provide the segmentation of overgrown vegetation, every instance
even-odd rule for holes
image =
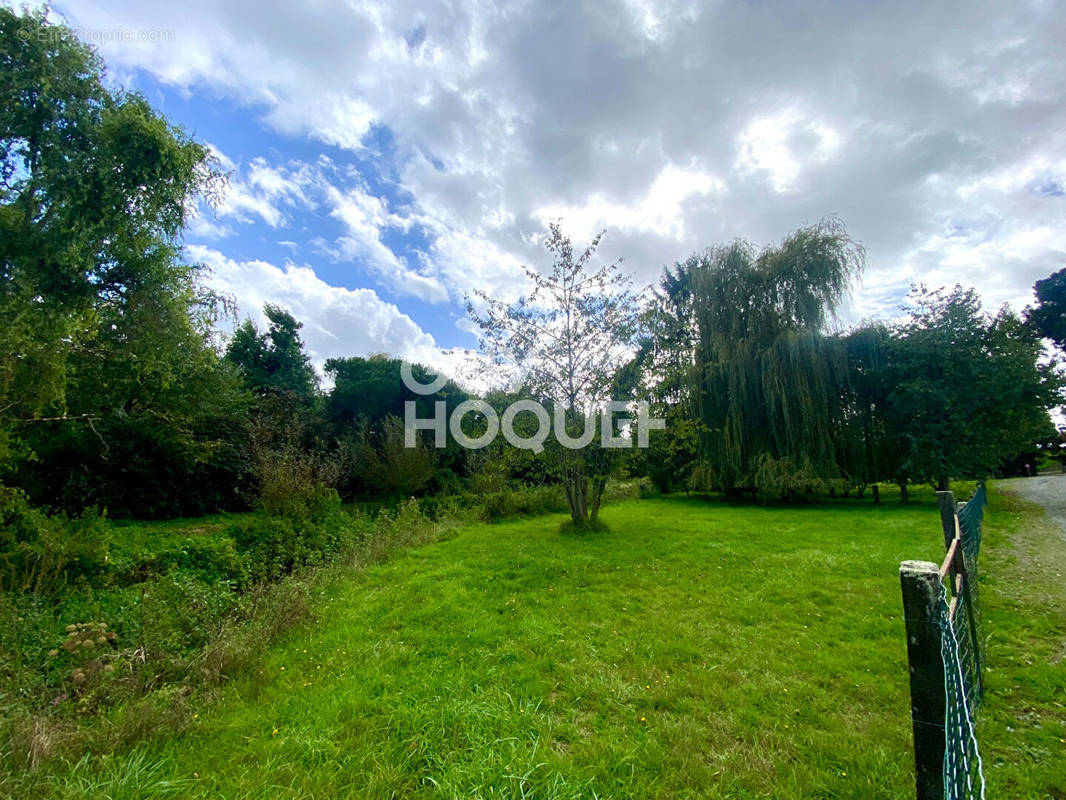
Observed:
[[[60,735],[68,752],[96,741],[91,716],[147,703],[166,717],[173,702],[185,707],[188,698],[226,682],[254,665],[260,648],[308,617],[308,601],[322,577],[310,568],[337,562],[342,570],[380,560],[396,548],[433,539],[465,520],[495,520],[560,512],[567,507],[560,491],[551,487],[524,491],[505,489],[480,499],[473,496],[420,502],[412,499],[371,514],[344,510],[334,492],[313,487],[301,502],[289,502],[281,513],[257,512],[162,523],[110,522],[90,512],[76,519],[45,515],[9,489],[3,519],[3,591],[0,595],[0,692],[9,724],[2,731],[15,764],[38,765],[51,749],[23,740],[29,724]],[[608,489],[609,501],[635,497],[637,485],[621,483]],[[151,730],[138,728],[134,738]]]
[[[311,567],[335,561],[345,570],[377,561],[398,547],[434,539],[449,523],[428,520],[413,502],[372,517],[344,512],[334,495],[306,515],[282,517],[259,513],[207,518],[189,526],[170,523],[115,525],[94,517],[92,537],[93,549],[55,555],[51,535],[59,521],[23,509],[25,518],[7,527],[25,532],[30,525],[40,525],[37,548],[45,555],[16,564],[8,560],[10,578],[32,587],[25,591],[4,594],[0,606],[0,694],[4,699],[3,747],[9,766],[35,768],[56,750],[75,754],[99,744],[135,741],[175,722],[192,703],[208,703],[213,689],[254,666],[266,644],[309,617],[309,603],[323,577]],[[109,717],[117,728],[93,723],[96,715]],[[41,568],[65,559],[68,566],[60,570]],[[72,532],[82,531],[83,520],[66,523]]]

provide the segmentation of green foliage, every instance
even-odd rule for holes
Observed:
[[[35,500],[75,510],[92,503],[107,508],[113,516],[154,517],[201,513],[246,502],[249,473],[247,401],[233,373],[221,365],[208,344],[206,332],[193,328],[182,299],[106,314],[94,349],[71,356],[66,404],[76,417],[24,425],[22,436],[35,453],[14,476]]]
[[[890,479],[902,486],[927,481],[946,489],[949,480],[993,474],[1058,448],[1048,409],[1062,403],[1064,378],[1055,363],[1045,363],[1033,328],[1005,309],[993,315],[984,314],[973,290],[914,290],[907,319],[892,326],[876,322],[828,336],[823,327],[864,262],[864,253],[833,219],[790,235],[780,246],[758,252],[746,241],[715,248],[667,271],[644,318],[649,335],[640,355],[646,382],[668,420],[668,432],[652,437],[650,450],[629,459],[630,473],[650,476],[662,491],[705,484],[709,474],[723,491],[758,490],[790,499],[811,490],[863,494],[869,484]],[[699,431],[699,448],[690,450],[692,430]]]
[[[371,496],[384,497],[409,497],[422,491],[437,472],[434,453],[419,434],[414,447],[407,447],[405,442],[404,421],[389,414],[376,425],[377,435],[372,437],[369,423],[363,418],[342,443],[345,474],[352,484]]]
[[[214,199],[223,180],[206,147],[156,113],[140,95],[107,89],[100,60],[69,31],[47,22],[44,12],[19,13],[0,8],[0,64],[7,79],[0,90],[0,314],[6,322],[0,329],[0,468],[6,481],[24,487],[34,501],[77,510],[95,503],[117,513],[174,514],[232,502],[244,469],[239,448],[244,402],[234,376],[218,367],[209,330],[219,300],[197,286],[196,269],[180,262],[180,239],[189,211],[199,199]]]
[[[337,492],[330,487],[338,480],[340,466],[336,459],[316,448],[306,448],[301,441],[303,435],[296,420],[289,427],[279,430],[261,420],[254,427],[252,448],[254,471],[259,489],[259,506],[269,514],[288,519],[313,518],[319,516],[324,508],[334,505],[337,501]]]
[[[1052,341],[1061,349],[1066,350],[1066,269],[1062,269],[1035,283],[1034,290],[1037,302],[1035,307],[1027,309],[1027,320],[1038,335]]]
[[[705,461],[698,461],[695,465],[685,487],[687,491],[704,492],[711,492],[717,484],[716,479],[716,474],[712,465]]]
[[[810,462],[806,460],[797,463],[789,458],[776,459],[764,452],[756,460],[757,465],[754,477],[754,483],[761,491],[775,495],[783,499],[795,500],[799,494],[823,489],[827,482],[820,478]]]
[[[712,249],[687,261],[685,267],[692,275],[698,333],[697,365],[699,371],[697,405],[703,428],[701,455],[714,466],[719,485],[726,490],[755,486],[761,458],[806,465],[817,476],[830,477],[838,474],[832,414],[844,358],[822,332],[825,323],[864,264],[865,251],[848,237],[839,221],[830,218],[815,226],[794,232],[779,245],[757,252],[751,244],[741,241]]]
[[[138,575],[164,575],[172,573],[181,573],[198,579],[208,584],[226,584],[233,587],[244,587],[252,577],[249,572],[249,561],[254,560],[247,550],[242,553],[238,548],[236,539],[224,534],[193,537],[176,537],[156,549],[139,554],[139,558],[130,565],[134,572],[116,576],[118,581],[136,582]]]
[[[952,477],[980,477],[990,474],[1005,460],[1032,449],[1034,442],[1051,439],[1055,433],[1047,410],[1056,400],[1060,384],[1051,367],[1039,366],[1040,344],[1015,315],[1005,308],[995,315],[984,315],[976,292],[957,286],[952,291],[917,289],[911,294],[911,317],[895,329],[890,346],[888,392],[884,405],[887,423],[896,438],[898,475],[903,479],[930,481],[944,489]]]
[[[234,608],[236,601],[234,586],[228,582],[218,582],[190,572],[173,570],[158,577],[147,586],[141,596],[141,602],[149,618],[139,626],[145,645],[156,659],[163,660],[165,654],[188,654],[204,646],[218,634],[226,614]],[[179,678],[182,668],[181,663],[163,666],[169,679]]]
[[[685,406],[661,404],[652,408],[651,416],[660,416],[666,420],[665,430],[651,432],[648,448],[634,449],[627,462],[627,471],[633,475],[646,475],[660,492],[665,493],[689,489],[690,481],[698,463],[700,423],[692,419]]]
[[[106,569],[108,538],[103,519],[95,512],[87,510],[79,517],[71,519],[63,515],[50,516],[31,506],[21,491],[0,487],[0,590],[49,594],[78,579],[94,578]]]
[[[402,383],[399,360],[377,355],[368,358],[329,359],[324,368],[335,383],[325,402],[325,416],[338,443],[342,465],[339,488],[345,497],[396,499],[422,493],[424,489],[450,495],[462,491],[459,476],[467,473],[469,452],[449,437],[444,448],[429,448],[420,434],[418,448],[405,448],[403,433],[406,402],[414,402],[416,415],[420,420],[434,416],[436,402],[444,402],[446,415],[470,396],[450,380],[434,395],[417,395]],[[422,365],[412,365],[412,375],[421,383],[429,383],[432,376]]]
[[[835,338],[835,346],[843,350],[846,360],[846,375],[838,382],[835,408],[833,414],[836,453],[842,479],[856,487],[861,495],[869,484],[898,475],[895,469],[898,439],[889,428],[885,416],[885,406],[891,378],[888,369],[890,354],[890,330],[881,323],[868,323]]]
[[[285,309],[268,303],[263,308],[268,321],[268,329],[261,334],[249,318],[237,328],[226,349],[226,359],[238,368],[247,388],[259,396],[275,395],[297,404],[310,405],[314,400],[318,380],[299,334],[302,325]]]
[[[565,495],[560,486],[536,486],[517,489],[503,488],[485,496],[481,505],[480,517],[486,522],[496,522],[524,515],[534,516],[552,513],[564,513],[569,509]]]
[[[264,514],[253,515],[231,526],[225,533],[233,540],[242,557],[246,574],[254,581],[270,580],[289,573],[298,567],[321,562],[335,556],[362,533],[361,527],[354,525],[350,516],[341,510],[336,494],[326,492],[314,511],[298,516],[271,516]]]
[[[379,422],[389,416],[404,418],[406,401],[415,401],[419,418],[432,416],[433,402],[444,400],[449,411],[470,396],[451,381],[433,395],[416,394],[406,387],[401,378],[401,360],[378,354],[365,358],[356,357],[327,359],[324,370],[332,379],[334,384],[326,403],[326,415],[338,429],[364,418],[373,423]],[[423,365],[412,364],[412,376],[420,383],[429,384],[433,376]]]

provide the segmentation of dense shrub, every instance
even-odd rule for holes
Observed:
[[[333,501],[335,493],[330,487],[337,486],[340,475],[341,466],[335,455],[325,452],[312,438],[299,416],[276,411],[272,417],[265,417],[253,424],[251,442],[253,472],[259,488],[259,507],[268,514],[297,519],[314,516]]]
[[[342,509],[338,495],[333,490],[326,490],[318,493],[314,503],[306,502],[293,509],[294,513],[283,515],[256,514],[243,519],[230,527],[226,533],[231,538],[242,557],[245,574],[253,581],[269,580],[291,572],[295,568],[328,560],[368,536],[367,526]]]
[[[248,576],[245,559],[237,549],[236,542],[229,535],[213,535],[170,537],[164,545],[154,550],[140,550],[121,559],[113,559],[116,582],[120,584],[134,583],[152,576],[165,575],[173,571],[187,573],[209,582],[222,582],[243,585],[247,582]]]
[[[80,577],[94,577],[106,569],[108,537],[103,518],[93,510],[85,510],[80,517],[69,518],[64,514],[51,516],[31,506],[22,491],[0,486],[0,589],[32,592],[36,594],[47,593]]]

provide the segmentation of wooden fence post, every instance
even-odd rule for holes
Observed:
[[[955,537],[956,533],[955,517],[957,509],[954,493],[950,491],[936,491],[940,513],[944,536],[945,548],[945,552],[949,549],[952,541]]]
[[[910,676],[912,718],[916,771],[917,800],[942,800],[944,795],[943,768],[945,749],[945,723],[946,701],[945,697],[940,598],[943,590],[937,564],[921,561],[903,561],[900,566],[900,574]]]

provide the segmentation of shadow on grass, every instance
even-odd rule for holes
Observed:
[[[780,512],[852,513],[859,511],[881,514],[905,513],[917,510],[927,511],[938,509],[935,489],[925,486],[911,487],[908,502],[901,502],[898,487],[886,487],[882,485],[880,503],[874,503],[872,496],[868,491],[863,497],[844,497],[806,496],[793,503],[775,498],[761,498],[753,502],[749,496],[727,496],[717,493],[673,493],[642,498],[644,501],[677,503],[697,507],[716,507],[732,509],[749,509],[753,511]],[[975,481],[958,481],[951,485],[958,502],[963,503],[972,496],[976,488]]]
[[[598,534],[605,534],[610,532],[609,526],[600,519],[583,523],[579,523],[572,519],[568,519],[559,525],[559,532],[564,535],[581,536],[583,537]]]

